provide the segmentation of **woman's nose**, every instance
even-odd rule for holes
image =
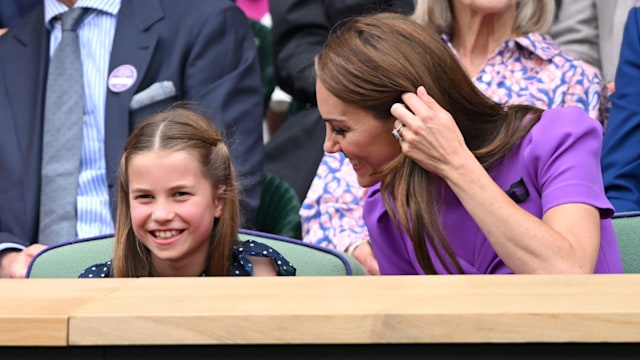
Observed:
[[[336,135],[329,129],[327,129],[325,139],[323,146],[323,150],[328,153],[336,153],[340,151],[340,148],[339,143],[336,138]]]

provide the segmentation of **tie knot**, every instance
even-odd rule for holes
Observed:
[[[84,15],[87,9],[83,8],[71,8],[66,12],[61,15],[61,22],[63,31],[76,31],[79,25],[82,21]]]

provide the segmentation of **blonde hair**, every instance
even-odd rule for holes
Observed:
[[[555,12],[555,4],[554,0],[516,0],[516,18],[513,31],[517,34],[522,35],[533,32],[546,32],[551,24],[553,20]],[[411,18],[421,24],[429,27],[439,33],[446,33],[450,34],[453,30],[454,15],[451,0],[416,0],[415,10]]]
[[[316,58],[316,77],[328,91],[342,102],[367,110],[381,122],[394,123],[389,110],[394,103],[401,102],[401,95],[406,92],[415,92],[418,86],[424,86],[431,97],[452,115],[465,140],[466,144],[485,169],[503,159],[515,144],[522,139],[539,119],[542,110],[528,105],[505,106],[488,98],[471,81],[455,56],[437,34],[405,16],[388,13],[382,13],[354,19],[333,32]],[[428,274],[437,273],[431,256],[439,259],[448,273],[463,271],[442,229],[439,208],[441,195],[438,190],[445,184],[440,178],[421,167],[411,159],[401,154],[382,170],[383,179],[381,185],[387,211],[410,238],[422,269]],[[426,246],[429,241],[433,254]]]
[[[209,120],[196,110],[184,104],[180,104],[151,116],[141,123],[128,139],[119,167],[119,189],[113,265],[113,277],[137,277],[152,276],[153,272],[150,251],[138,240],[133,231],[129,199],[129,190],[128,167],[132,157],[145,152],[158,150],[187,151],[194,155],[199,162],[206,177],[208,177],[214,190],[224,187],[222,195],[223,200],[222,215],[214,221],[209,244],[207,275],[221,276],[230,274],[233,248],[237,241],[240,218],[240,211],[235,172],[231,163],[229,151],[222,137]]]

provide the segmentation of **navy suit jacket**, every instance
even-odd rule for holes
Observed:
[[[601,163],[606,194],[614,206],[617,212],[640,210],[640,8],[633,7],[629,12],[624,31],[618,66],[616,71],[615,84],[616,90],[610,97],[612,107],[604,135]]]
[[[243,191],[241,196],[247,228],[252,225],[260,197],[263,165],[262,110],[262,92],[259,65],[252,32],[244,13],[231,1],[191,0],[187,6],[180,0],[123,0],[117,21],[108,73],[120,65],[129,64],[137,68],[138,76],[132,87],[121,93],[108,91],[106,101],[105,129],[107,180],[115,219],[118,184],[117,172],[124,145],[131,132],[144,117],[165,107],[178,100],[192,101],[206,111],[215,124],[226,136]],[[40,7],[0,38],[0,243],[11,242],[27,245],[37,242],[44,100],[49,48],[49,32],[44,25],[43,7]],[[156,82],[170,80],[177,90],[174,96],[130,112],[129,105],[133,95]]]
[[[42,0],[0,0],[0,28],[4,28],[11,27],[36,8],[42,4]]]

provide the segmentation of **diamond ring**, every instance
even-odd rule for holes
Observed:
[[[402,135],[401,133],[403,129],[405,126],[406,125],[402,124],[397,128],[395,128],[392,130],[392,134],[397,141],[399,141],[402,139]]]

